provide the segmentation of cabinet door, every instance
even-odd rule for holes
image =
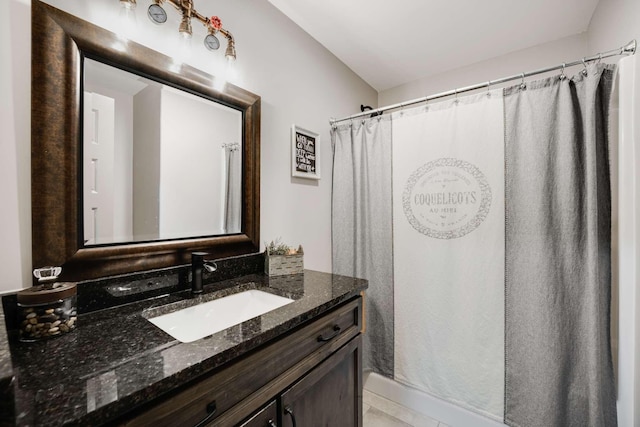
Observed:
[[[359,335],[323,362],[289,389],[281,395],[281,418],[283,427],[318,427],[323,426],[362,427],[361,335]]]
[[[277,418],[278,414],[277,409],[277,404],[276,400],[274,400],[266,406],[253,416],[246,421],[241,424],[240,423],[240,427],[277,427]]]

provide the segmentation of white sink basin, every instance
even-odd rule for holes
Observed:
[[[249,290],[176,311],[171,313],[148,319],[152,323],[181,342],[192,342],[248,320],[293,302],[294,300],[257,290]]]

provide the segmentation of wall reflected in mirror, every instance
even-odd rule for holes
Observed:
[[[242,187],[242,112],[224,105],[90,59],[85,57],[84,66],[83,148],[82,162],[83,176],[83,233],[85,246],[224,235],[241,233]]]

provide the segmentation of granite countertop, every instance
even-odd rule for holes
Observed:
[[[304,274],[275,277],[253,274],[205,286],[203,295],[193,298],[185,291],[80,315],[78,327],[75,332],[53,339],[32,343],[23,343],[7,339],[4,326],[0,332],[0,374],[5,378],[12,372],[16,425],[96,425],[112,420],[128,411],[227,363],[351,298],[367,287],[366,280],[305,270]],[[191,343],[181,343],[149,322],[146,318],[186,306],[249,289],[258,289],[293,299],[292,303],[253,319]]]

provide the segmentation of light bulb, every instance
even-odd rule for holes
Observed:
[[[192,51],[191,46],[191,34],[182,32],[180,32],[178,39],[176,57],[180,62],[185,63],[190,59]]]
[[[235,83],[237,79],[237,75],[236,58],[232,56],[228,56],[226,57],[227,61],[225,74],[226,80],[232,83]]]
[[[224,89],[226,85],[226,80],[223,78],[215,77],[213,83],[213,88],[218,91],[222,92]]]
[[[136,5],[135,1],[120,1],[121,7],[119,14],[118,33],[119,38],[127,39],[131,38],[132,35],[136,29],[137,23],[135,11]]]

